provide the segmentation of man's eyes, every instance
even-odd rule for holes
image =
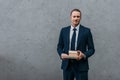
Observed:
[[[75,17],[79,18],[81,16],[73,16],[73,18],[77,18]]]

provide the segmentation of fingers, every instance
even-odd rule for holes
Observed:
[[[65,59],[69,56],[67,54],[63,53],[62,52],[61,57],[63,59]]]
[[[80,50],[76,51],[78,52],[78,59],[76,60],[81,60],[83,57],[82,53],[83,54]]]
[[[80,56],[78,56],[77,60],[81,60],[83,58]]]

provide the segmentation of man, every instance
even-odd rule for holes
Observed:
[[[61,67],[63,70],[63,79],[66,80],[74,80],[74,77],[77,80],[88,80],[88,73],[89,67],[88,62],[88,58],[93,55],[95,51],[94,46],[92,35],[90,29],[81,25],[80,23],[81,17],[81,11],[78,9],[73,9],[70,14],[71,24],[70,26],[62,28],[60,34],[58,43],[57,47],[57,51],[59,55],[62,60],[62,64]],[[69,57],[69,51],[72,51],[70,50],[75,51],[78,53],[76,58],[73,58],[75,59]]]

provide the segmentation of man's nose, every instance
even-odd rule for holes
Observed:
[[[78,20],[78,18],[73,19],[76,20]]]
[[[75,17],[75,19],[80,19],[77,17]]]

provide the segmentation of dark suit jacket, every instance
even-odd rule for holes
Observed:
[[[76,68],[80,71],[88,71],[89,67],[88,62],[88,58],[93,55],[95,51],[93,41],[92,35],[90,29],[81,25],[80,26],[78,35],[77,50],[78,50],[82,51],[86,56],[86,58],[84,59],[82,59],[78,61],[76,59]],[[69,39],[70,33],[70,26],[62,28],[60,34],[58,43],[57,47],[57,51],[60,57],[61,57],[61,54],[64,53],[68,54],[69,48],[69,41],[70,37]],[[62,64],[61,67],[63,70],[67,69],[69,61],[69,59],[65,59],[67,60],[62,60]]]

